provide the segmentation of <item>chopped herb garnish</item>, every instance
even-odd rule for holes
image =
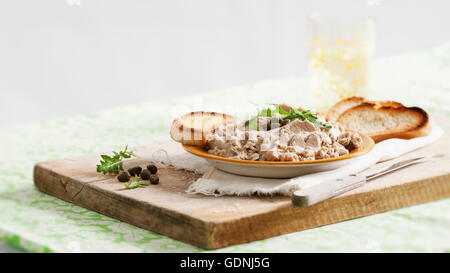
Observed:
[[[314,124],[315,125],[321,128],[329,128],[333,127],[331,125],[322,123],[317,120],[318,118],[316,114],[311,113],[311,111],[310,110],[296,111],[293,109],[291,109],[291,112],[287,116],[282,119],[285,120],[291,120],[297,118],[301,119],[302,121],[307,120]]]
[[[247,120],[244,124],[246,127],[250,125],[254,128],[259,131],[259,126],[257,121],[259,117],[272,117],[276,114],[287,115],[281,119],[284,120],[292,120],[297,118],[303,120],[301,121],[307,120],[317,126],[321,128],[331,128],[332,126],[328,124],[325,124],[319,121],[317,115],[313,113],[309,110],[296,111],[295,109],[291,107],[289,112],[284,109],[278,104],[269,104],[269,107],[265,108],[258,112],[258,114],[253,119]]]
[[[133,156],[137,156],[131,151],[127,151],[127,145],[124,150],[125,151],[121,151],[118,153],[114,151],[113,152],[114,156],[102,155],[101,156],[102,160],[100,161],[100,165],[97,165],[97,172],[102,172],[100,173],[106,174],[111,173],[118,174],[120,170],[123,170],[123,160],[129,158]]]
[[[124,184],[125,188],[128,189],[133,189],[141,187],[145,187],[149,185],[148,184],[141,182],[141,178],[136,175],[134,181],[127,183]]]
[[[269,104],[268,108],[264,108],[258,112],[258,113],[255,117],[251,119],[246,121],[244,124],[246,127],[250,125],[254,128],[259,131],[259,126],[257,121],[259,117],[272,117],[276,114],[287,115],[291,112],[289,112],[283,109],[280,105],[276,104]],[[291,107],[291,111],[293,110]]]

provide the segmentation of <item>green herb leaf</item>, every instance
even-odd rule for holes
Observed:
[[[315,125],[321,128],[325,128],[327,129],[332,127],[331,125],[322,123],[317,120],[318,119],[317,115],[313,114],[310,110],[296,111],[292,109],[291,108],[291,112],[287,116],[283,118],[283,120],[287,120],[287,119],[291,120],[297,118],[301,119],[303,122],[303,120],[307,120],[314,124]]]
[[[278,113],[283,115],[287,115],[291,112],[288,112],[282,108],[279,104],[269,104],[276,107],[275,109],[275,113]],[[290,111],[295,111],[291,106]]]
[[[140,181],[142,180],[136,174],[135,176],[135,180],[131,182],[127,183],[124,184],[125,188],[128,189],[133,189],[141,187],[145,187],[149,185]]]
[[[105,174],[112,173],[117,174],[121,170],[123,170],[123,159],[126,159],[136,155],[131,151],[127,151],[127,145],[124,150],[125,151],[121,151],[118,153],[113,151],[114,156],[102,155],[101,156],[102,160],[100,161],[100,165],[97,165],[97,172]]]
[[[269,106],[259,111],[256,117],[246,121],[243,125],[247,126],[251,125],[255,129],[259,131],[259,127],[257,121],[259,117],[273,117],[276,113],[287,116],[282,119],[284,120],[290,120],[298,118],[302,120],[307,120],[317,126],[321,128],[330,128],[333,126],[317,121],[318,117],[309,110],[297,111],[291,107],[289,112],[285,110],[278,104],[269,104]]]
[[[249,120],[245,121],[244,126],[246,127],[250,125],[259,132],[259,126],[257,121],[259,117],[272,117],[276,114],[288,115],[290,113],[286,111],[278,104],[270,104],[266,107],[265,107],[259,111],[255,117]],[[291,112],[296,110],[291,108]]]

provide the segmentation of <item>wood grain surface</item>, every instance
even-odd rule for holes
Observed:
[[[249,197],[224,196],[218,197],[185,193],[189,184],[200,176],[187,171],[170,168],[160,168],[158,172],[160,179],[160,184],[131,190],[124,190],[124,185],[112,176],[96,173],[95,167],[99,160],[99,154],[42,162],[35,165],[34,172],[34,181],[37,188],[41,191],[86,208],[145,229],[153,231],[207,249],[214,249],[325,225],[417,204],[450,197],[450,133],[448,127],[444,136],[433,144],[403,156],[405,158],[426,154],[430,155],[447,153],[447,156],[409,167],[371,181],[363,187],[350,191],[345,194],[307,208],[293,206],[289,197],[278,196],[272,197],[253,196]],[[180,144],[173,142],[167,142],[132,148],[140,154],[148,155],[162,146],[172,149],[181,149]],[[143,156],[126,164],[146,166],[150,161],[150,156]]]

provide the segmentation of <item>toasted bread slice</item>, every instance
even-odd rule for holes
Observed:
[[[341,123],[346,129],[357,131],[367,134],[373,138],[377,142],[390,138],[397,138],[408,139],[428,135],[431,130],[431,122],[428,114],[422,109],[418,107],[406,107],[398,103],[384,102],[365,102],[347,110],[340,115],[337,122]]]
[[[355,97],[350,97],[342,100],[337,103],[331,107],[327,114],[326,119],[330,121],[337,121],[340,115],[349,109],[362,104],[366,102],[376,104],[380,106],[388,106],[396,108],[400,107],[404,107],[404,105],[398,102],[392,101],[371,101],[366,99],[362,97],[357,97],[353,96]]]
[[[404,105],[398,102],[392,101],[369,101],[367,102],[375,103],[379,106],[384,106],[388,107],[397,108],[405,107]]]
[[[172,139],[183,144],[194,146],[202,147],[206,146],[207,139],[209,135],[213,133],[216,128],[221,125],[225,125],[235,123],[234,118],[230,115],[212,112],[202,112],[192,112],[174,120],[170,131],[170,135]]]
[[[366,100],[366,99],[362,97],[350,97],[340,101],[331,107],[328,112],[325,118],[329,121],[337,121],[340,115],[346,111],[347,110],[353,107],[361,104],[367,101]]]

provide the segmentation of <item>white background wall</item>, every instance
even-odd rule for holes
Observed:
[[[381,57],[438,44],[450,39],[450,0],[339,0],[300,1],[290,0],[125,0],[119,1],[103,0],[0,0],[0,126],[34,121],[82,113],[88,113],[115,106],[197,92],[203,92],[274,77],[306,74],[305,19],[314,10],[343,14],[356,13],[374,15],[377,21],[377,35],[376,56]]]

